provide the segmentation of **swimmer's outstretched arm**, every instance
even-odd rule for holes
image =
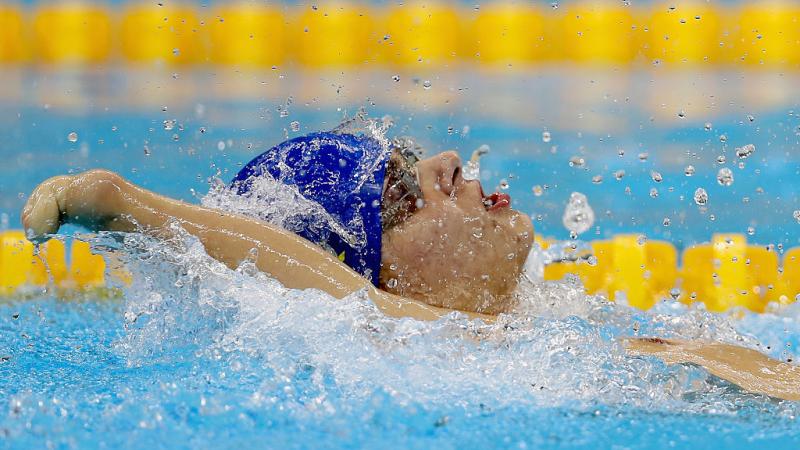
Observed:
[[[800,367],[773,359],[755,350],[728,344],[711,342],[689,341],[655,338],[629,338],[624,343],[629,354],[655,356],[669,364],[685,363],[699,365],[714,375],[730,382],[748,391],[786,400],[800,401]]]
[[[338,299],[365,288],[373,301],[386,315],[432,320],[451,312],[416,301],[395,296],[380,290],[333,256],[312,243],[270,224],[235,214],[186,203],[159,195],[130,183],[117,174],[101,170],[93,170],[74,176],[58,176],[45,181],[34,190],[22,213],[23,225],[29,238],[33,240],[44,240],[64,223],[80,224],[96,231],[140,231],[159,237],[169,237],[171,223],[176,223],[189,233],[199,238],[209,255],[232,268],[236,267],[248,258],[254,258],[258,268],[276,279],[288,288],[321,290]]]

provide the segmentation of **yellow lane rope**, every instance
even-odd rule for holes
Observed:
[[[0,63],[87,64],[126,62],[137,64],[213,64],[266,67],[294,64],[308,68],[382,65],[398,69],[439,68],[462,64],[501,67],[521,67],[554,62],[618,66],[631,64],[676,66],[731,65],[796,68],[800,65],[800,3],[788,1],[749,2],[738,6],[698,0],[681,0],[634,7],[618,1],[577,1],[555,8],[545,5],[499,1],[470,8],[453,2],[414,1],[385,7],[351,2],[323,2],[318,5],[286,6],[248,2],[225,4],[210,8],[183,2],[137,3],[115,8],[93,2],[57,2],[28,8],[0,0]]]
[[[708,310],[721,312],[737,307],[763,313],[770,302],[785,304],[793,302],[800,289],[800,248],[789,249],[781,259],[774,248],[748,245],[743,234],[715,234],[710,243],[690,247],[684,250],[680,268],[676,249],[668,242],[648,240],[640,235],[618,235],[611,239],[591,242],[591,256],[575,261],[556,261],[544,267],[545,280],[560,280],[569,273],[579,277],[590,294],[603,293],[613,300],[622,300],[640,309],[648,309],[659,301],[670,297],[685,303],[703,302]],[[26,240],[22,231],[13,230],[0,233],[0,296],[20,295],[32,288],[50,286],[61,292],[89,291],[112,284],[130,283],[132,277],[111,254],[93,255],[88,243],[74,239],[68,249],[60,240],[50,240],[35,252],[33,244]],[[538,240],[540,245],[547,247],[549,242]]]
[[[570,274],[579,276],[589,294],[602,293],[613,299],[623,298],[627,303],[642,309],[648,309],[659,301],[670,297],[685,303],[703,302],[708,310],[719,312],[737,307],[759,312],[764,312],[769,303],[785,304],[793,302],[800,291],[800,248],[788,250],[783,256],[782,263],[774,248],[747,244],[745,236],[737,234],[715,234],[710,243],[692,246],[683,251],[682,264],[678,266],[678,251],[668,242],[647,240],[643,235],[618,235],[609,240],[591,242],[591,256],[573,261],[557,261],[544,267],[545,280],[559,280]],[[548,244],[544,241],[539,241],[545,248]]]

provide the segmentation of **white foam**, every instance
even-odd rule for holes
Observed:
[[[579,284],[523,281],[517,292],[520,305],[517,312],[502,316],[496,324],[487,325],[455,313],[434,323],[384,317],[361,292],[339,301],[319,291],[286,289],[247,263],[233,271],[207,256],[199,242],[189,235],[167,246],[138,235],[128,235],[125,242],[136,281],[126,293],[127,332],[116,348],[134,365],[191,357],[229,360],[231,369],[262,377],[264,395],[305,369],[311,374],[309,381],[324,399],[326,391],[335,387],[338,395],[366,400],[379,393],[387,393],[400,403],[487,405],[491,407],[525,404],[542,406],[607,404],[670,411],[706,411],[711,404],[716,412],[733,414],[748,397],[759,408],[776,408],[775,403],[742,394],[695,367],[667,366],[653,359],[627,357],[617,338],[636,334],[711,339],[753,346],[757,341],[736,331],[736,320],[664,302],[648,313],[613,304],[598,296],[587,296]],[[266,401],[255,391],[254,398]],[[787,403],[778,408],[794,408]]]

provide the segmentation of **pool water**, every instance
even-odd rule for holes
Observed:
[[[359,293],[338,302],[319,292],[287,290],[246,264],[233,271],[209,258],[189,235],[166,247],[144,237],[103,235],[92,241],[97,248],[122,254],[135,279],[119,299],[57,298],[47,289],[3,300],[0,309],[0,445],[12,448],[268,447],[283,448],[463,448],[796,448],[798,404],[745,393],[693,366],[667,366],[654,359],[627,357],[617,338],[634,335],[714,339],[752,347],[782,359],[798,358],[800,309],[793,305],[765,314],[715,315],[667,301],[645,312],[585,294],[574,282],[523,284],[518,292],[522,307],[491,326],[455,314],[433,323],[385,318]],[[229,179],[241,164],[284,137],[333,126],[363,105],[373,117],[391,114],[397,131],[415,136],[432,151],[455,147],[465,156],[483,143],[492,148],[484,162],[485,186],[507,184],[516,207],[533,214],[539,233],[567,240],[560,216],[572,190],[585,193],[598,214],[595,226],[580,237],[588,240],[633,231],[684,245],[705,241],[716,231],[747,233],[752,242],[797,245],[795,206],[797,119],[790,100],[738,98],[703,86],[726,86],[726,74],[689,74],[691,80],[706,80],[691,97],[641,98],[654,78],[651,73],[631,74],[628,87],[620,87],[614,76],[577,78],[546,72],[530,77],[462,75],[435,79],[430,90],[409,81],[397,89],[389,74],[363,74],[357,83],[330,77],[331,89],[307,93],[301,75],[234,74],[230,80],[182,74],[179,84],[168,74],[19,74],[20,91],[38,93],[11,101],[0,113],[0,155],[10,163],[0,167],[0,210],[3,226],[16,229],[25,195],[45,176],[106,166],[157,192],[199,202],[211,178]],[[734,184],[722,187],[715,179],[721,166],[733,169]],[[697,186],[708,190],[710,202],[702,209],[691,198]],[[734,148],[753,143],[757,152],[740,161]],[[730,90],[738,93],[743,79],[765,74],[743,74]],[[717,106],[719,97],[738,101],[705,109],[704,100]],[[692,177],[683,174],[689,163],[697,169]]]

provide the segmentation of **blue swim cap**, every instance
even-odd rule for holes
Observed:
[[[231,187],[241,195],[247,195],[251,190],[253,181],[260,177],[269,176],[286,185],[295,187],[303,197],[321,205],[330,217],[321,222],[305,219],[299,224],[294,224],[292,231],[306,239],[334,252],[343,262],[377,286],[380,269],[382,232],[381,221],[381,201],[386,165],[390,154],[379,141],[370,136],[330,132],[318,132],[286,141],[263,153],[248,163],[232,180]]]

